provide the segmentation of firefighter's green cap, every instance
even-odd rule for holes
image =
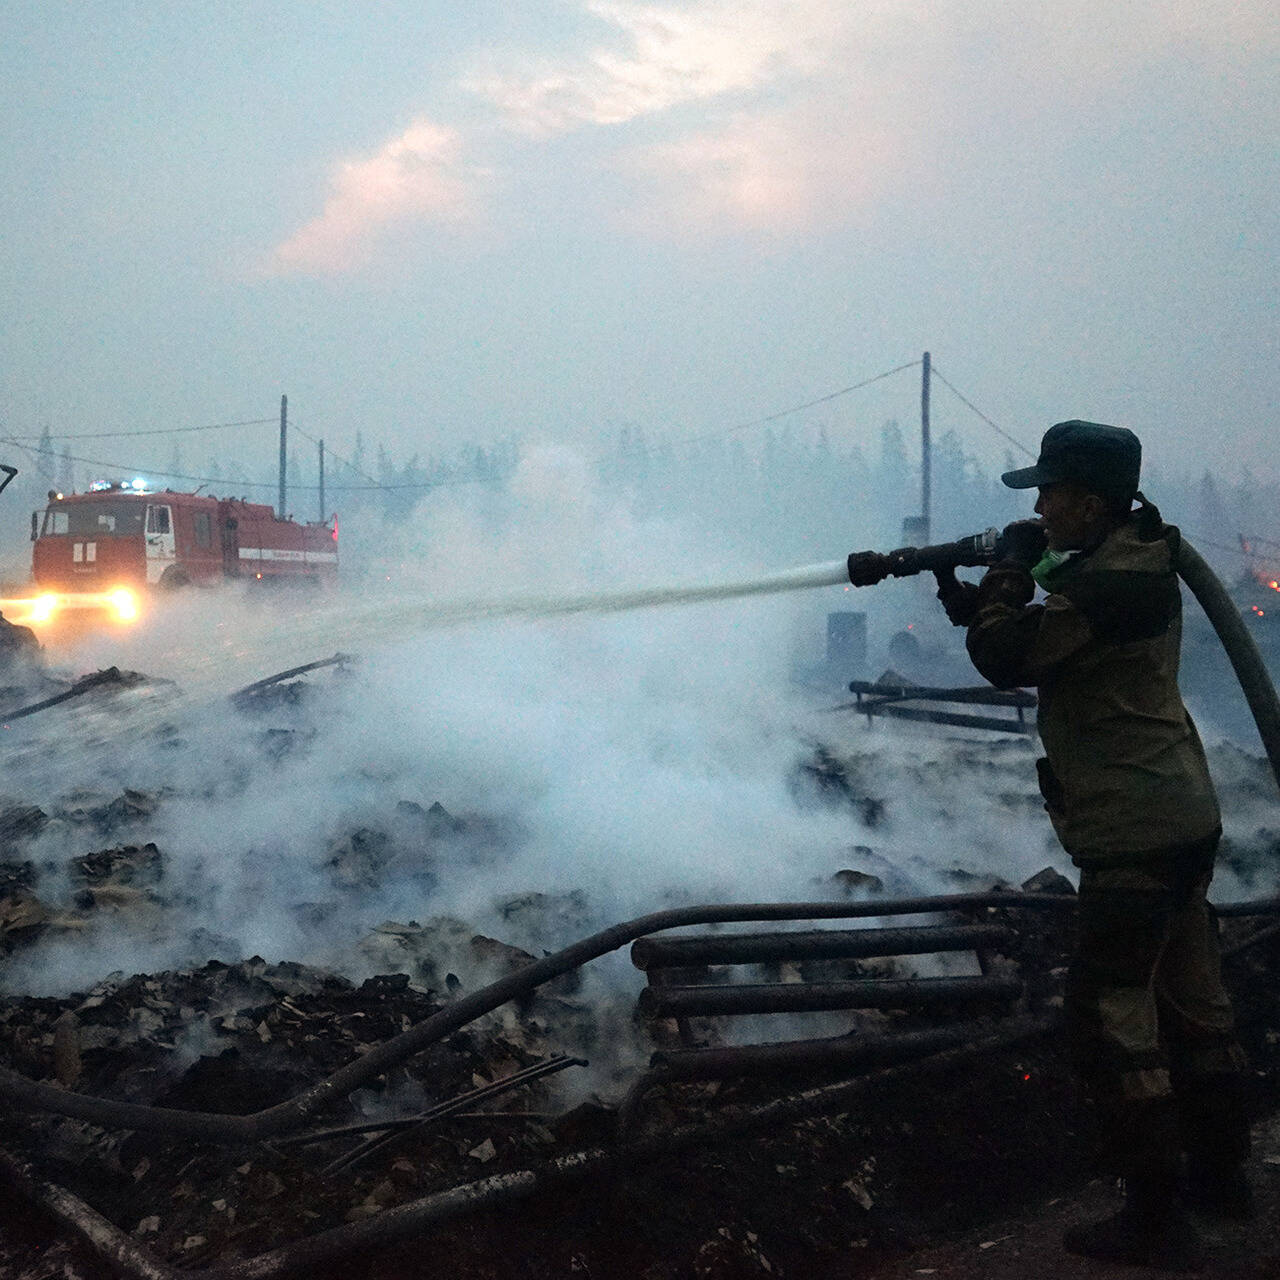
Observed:
[[[1070,481],[1080,484],[1089,491],[1104,496],[1131,497],[1139,487],[1141,447],[1138,437],[1127,428],[1079,420],[1070,420],[1053,425],[1043,436],[1036,465],[1003,473],[1002,480],[1007,487],[1023,489]]]

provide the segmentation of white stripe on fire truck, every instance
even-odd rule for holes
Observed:
[[[239,558],[243,560],[262,560],[316,563],[336,563],[338,559],[337,553],[249,548],[239,548]]]

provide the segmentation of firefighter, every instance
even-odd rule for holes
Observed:
[[[1084,1256],[1180,1271],[1199,1267],[1203,1250],[1186,1206],[1228,1217],[1252,1217],[1254,1200],[1243,1167],[1249,1144],[1244,1055],[1234,1036],[1231,1006],[1221,982],[1216,920],[1205,898],[1221,833],[1220,814],[1201,742],[1177,688],[1182,604],[1174,566],[1180,535],[1139,492],[1140,440],[1126,429],[1073,419],[1046,431],[1036,465],[1004,474],[1003,482],[1014,489],[1038,488],[1037,521],[1025,521],[1007,531],[1014,549],[976,585],[940,574],[938,596],[954,624],[967,626],[966,649],[979,672],[999,688],[1034,686],[1039,694],[1038,725],[1046,757],[1037,762],[1040,786],[1055,832],[1080,872],[1078,938],[1069,973],[1066,1010],[1072,1064],[1093,1102],[1108,1168],[1124,1179],[1125,1201],[1117,1215],[1067,1232],[1064,1246]],[[1042,603],[1031,603],[1037,586],[1047,592]]]

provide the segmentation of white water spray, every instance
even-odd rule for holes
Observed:
[[[374,605],[358,611],[344,611],[341,630],[355,642],[369,642],[371,628],[376,627],[377,642],[392,641],[424,631],[482,621],[514,618],[533,619],[582,614],[604,614],[665,606],[722,601],[848,583],[847,561],[839,559],[750,579],[723,583],[662,586],[612,591],[447,600],[425,599],[403,601],[392,606]],[[321,633],[332,641],[331,622],[319,617],[312,627],[293,632],[301,642]]]
[[[174,661],[147,672],[174,682],[176,687],[164,696],[132,699],[127,713],[94,725],[95,732],[61,741],[78,755],[112,752],[121,739],[154,730],[201,705],[206,705],[257,678],[342,651],[356,655],[399,643],[427,632],[501,620],[534,620],[577,615],[602,615],[653,608],[734,600],[849,583],[847,561],[841,558],[748,579],[591,592],[519,594],[472,598],[402,597],[393,601],[326,602],[284,620],[278,615],[259,616],[207,637],[198,652],[189,648],[172,654]],[[5,741],[17,746],[27,735],[18,733]]]

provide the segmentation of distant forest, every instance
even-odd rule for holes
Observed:
[[[637,519],[675,521],[758,564],[787,565],[829,558],[859,546],[888,548],[902,544],[902,518],[920,513],[919,440],[891,420],[877,430],[858,432],[872,447],[850,443],[851,425],[812,423],[685,440],[637,427],[616,428],[598,455],[587,460],[602,493],[628,505]],[[493,511],[532,444],[516,439],[397,460],[389,449],[358,434],[350,457],[327,456],[325,514],[338,514],[345,544],[358,562],[362,548],[394,543],[393,529],[430,520],[433,505],[477,500]],[[1147,467],[1143,489],[1219,569],[1233,576],[1280,558],[1280,486],[1241,471],[1228,478],[1205,468],[1205,458],[1187,458],[1185,471]],[[1030,514],[1035,495],[1008,490],[969,453],[957,432],[945,431],[933,442],[932,537],[942,540]],[[71,457],[71,449],[47,431],[36,447],[11,451],[22,472],[2,503],[6,576],[13,579],[26,555],[25,521],[51,488],[70,492],[106,476]],[[172,450],[165,472],[146,472],[151,485],[190,492],[204,478],[203,491],[275,504],[277,474],[247,466],[243,457],[194,449],[184,441]],[[289,511],[299,520],[319,519],[316,448],[306,440],[295,442],[287,470]],[[1257,563],[1241,553],[1241,536],[1248,539]],[[999,470],[1026,464],[1010,453]]]

